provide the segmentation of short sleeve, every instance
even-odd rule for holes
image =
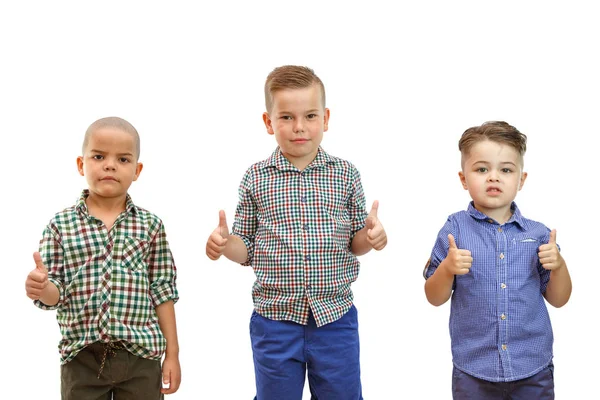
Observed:
[[[351,221],[351,241],[357,232],[364,228],[368,214],[366,210],[366,201],[359,171],[352,165],[351,169],[352,173],[352,185],[349,198],[347,205],[349,214]]]
[[[231,234],[239,236],[246,246],[248,257],[246,261],[242,265],[248,266],[252,264],[254,255],[254,246],[257,227],[256,204],[252,195],[252,171],[250,168],[244,176],[240,185],[238,192],[239,198],[236,210],[234,222]]]
[[[430,258],[427,263],[423,272],[424,279],[427,279],[433,275],[437,268],[447,256],[449,247],[448,234],[452,234],[454,237],[458,246],[460,247],[458,240],[457,230],[451,218],[449,218],[439,232],[436,239]],[[455,288],[455,284],[453,284],[453,289]]]

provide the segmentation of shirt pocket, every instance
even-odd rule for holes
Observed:
[[[522,279],[527,279],[538,274],[537,269],[539,262],[539,248],[543,243],[539,237],[532,236],[532,235],[523,234],[514,237],[512,243],[512,250],[515,256],[515,265],[512,270],[517,278]]]
[[[121,256],[121,267],[128,270],[137,271],[146,269],[146,263],[145,261],[148,248],[148,242],[138,238],[127,236],[125,238]]]

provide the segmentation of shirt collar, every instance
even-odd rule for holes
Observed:
[[[505,224],[512,223],[517,223],[522,229],[525,225],[525,220],[517,206],[515,202],[512,202],[511,205],[512,216],[510,218]],[[467,213],[474,218],[480,220],[491,220],[491,218],[477,210],[474,206],[474,202],[472,201],[468,205]]]
[[[274,167],[280,170],[298,170],[282,153],[280,147],[277,147],[276,149],[269,158],[265,160],[265,167]],[[332,157],[319,146],[318,151],[316,156],[313,160],[305,169],[306,170],[324,166],[328,164],[336,163],[333,157]]]
[[[87,207],[86,200],[89,195],[89,189],[84,189],[81,194],[77,202],[75,207],[78,212],[84,215],[89,215]],[[137,209],[132,200],[130,195],[128,193],[126,196],[126,201],[125,212],[130,213],[137,213]]]

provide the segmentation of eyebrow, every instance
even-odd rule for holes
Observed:
[[[501,165],[507,164],[515,166],[518,165],[511,161],[504,161],[500,162],[500,166]],[[473,165],[477,164],[481,164],[490,165],[491,163],[487,161],[477,161],[473,163]]]
[[[102,154],[106,154],[107,152],[102,150],[92,149],[89,151]],[[133,156],[133,153],[127,152],[123,152],[125,153],[119,153],[116,155],[123,156],[121,155],[126,155]]]

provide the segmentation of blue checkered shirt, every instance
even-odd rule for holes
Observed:
[[[439,233],[428,264],[424,272],[425,278],[429,278],[447,255],[449,246],[447,235],[452,233],[459,249],[470,250],[473,258],[472,268],[468,274],[455,276],[449,324],[454,365],[464,372],[478,378],[493,382],[512,381],[532,376],[548,365],[552,359],[553,333],[543,294],[547,287],[551,274],[541,266],[538,255],[538,246],[548,243],[550,230],[542,224],[523,217],[514,202],[511,207],[514,215],[504,224],[500,224],[475,209],[472,202],[468,209],[451,215]]]

